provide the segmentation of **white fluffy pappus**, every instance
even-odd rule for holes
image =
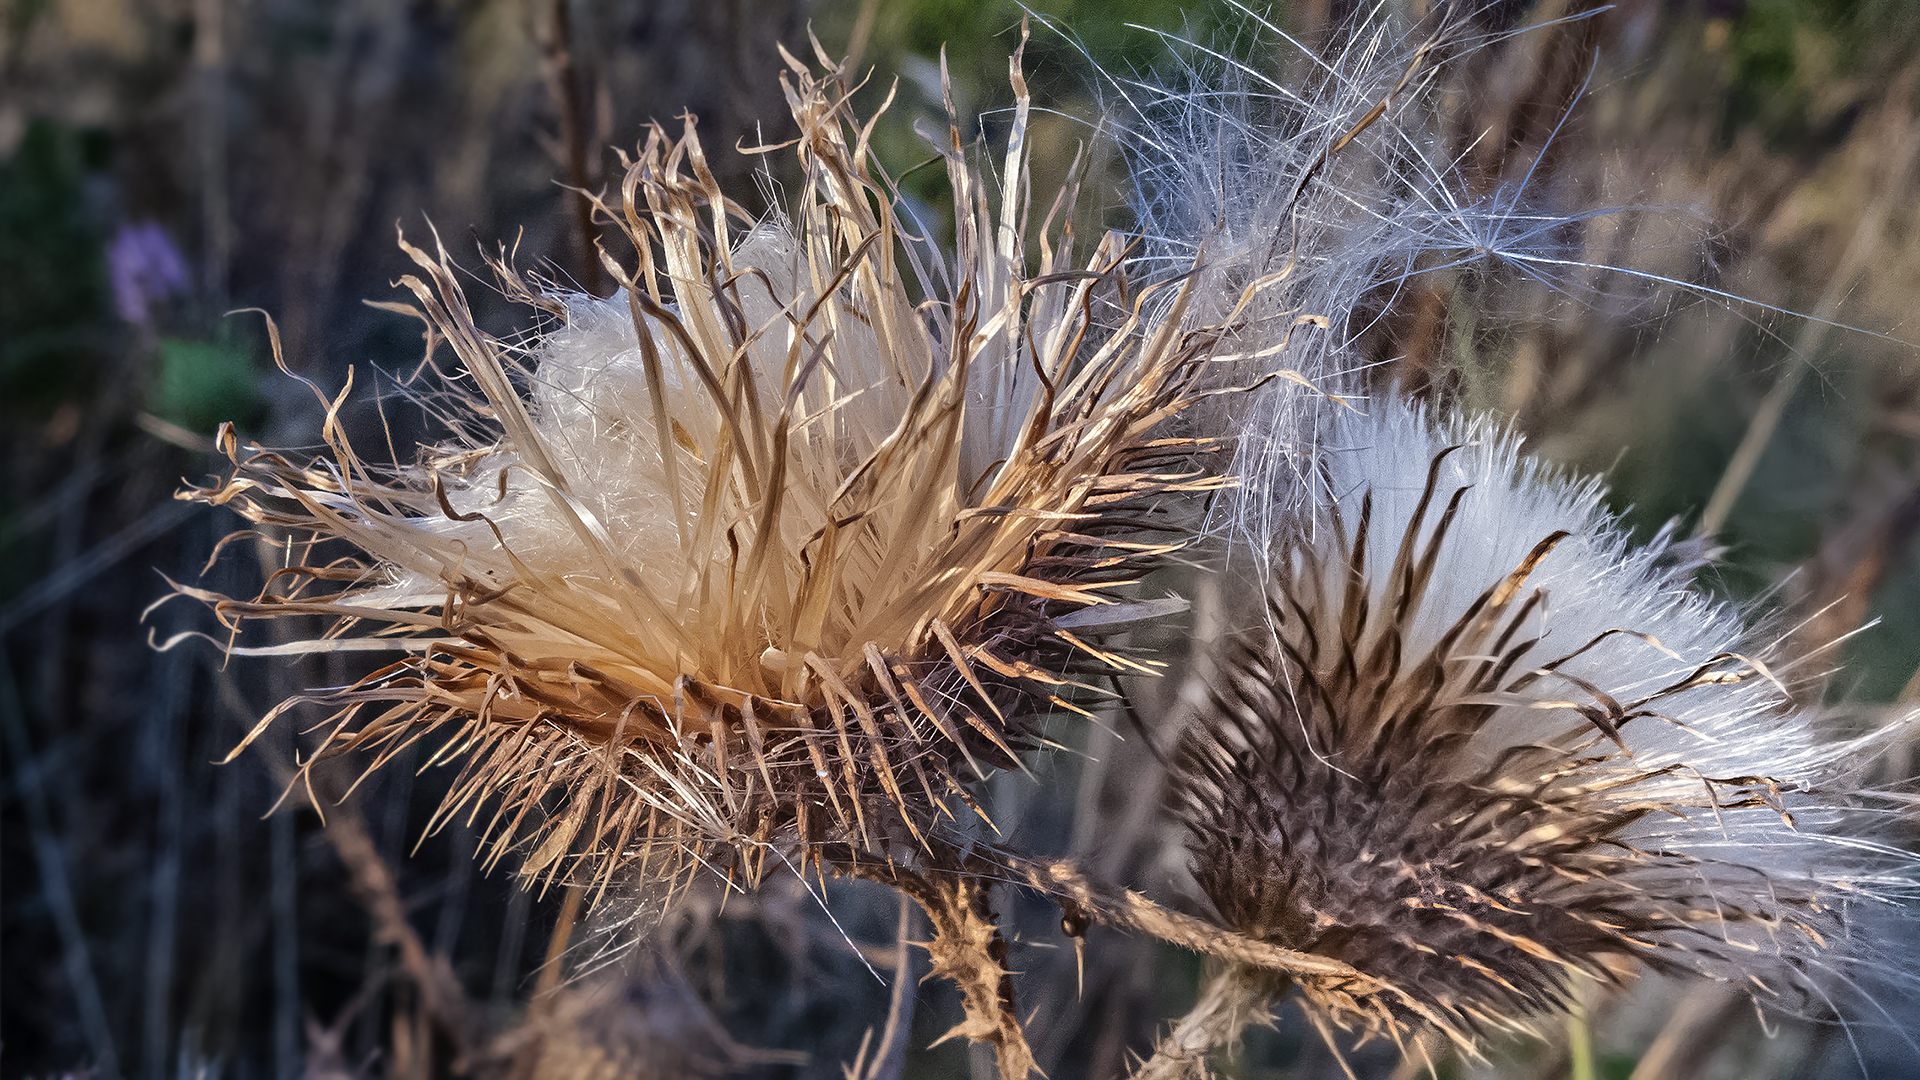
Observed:
[[[1536,212],[1512,192],[1476,200],[1453,162],[1440,155],[1431,94],[1449,66],[1498,38],[1451,14],[1405,27],[1382,5],[1360,20],[1344,45],[1323,53],[1292,39],[1279,26],[1242,6],[1243,30],[1298,57],[1292,77],[1232,58],[1240,43],[1217,48],[1168,36],[1187,69],[1171,82],[1109,79],[1115,93],[1108,110],[1128,158],[1132,205],[1143,241],[1134,269],[1143,276],[1192,276],[1202,301],[1187,309],[1190,324],[1232,323],[1240,333],[1231,341],[1246,358],[1234,376],[1243,385],[1264,384],[1257,393],[1222,397],[1217,422],[1237,432],[1239,493],[1219,502],[1216,524],[1258,548],[1310,497],[1300,481],[1311,461],[1323,418],[1338,397],[1364,390],[1367,361],[1354,347],[1405,282],[1420,274],[1515,253],[1537,255],[1563,217]]]
[[[1201,283],[1185,318],[1194,323],[1232,322],[1239,363],[1232,378],[1257,392],[1219,397],[1208,416],[1237,437],[1236,491],[1215,502],[1212,527],[1257,552],[1315,497],[1308,480],[1327,421],[1346,399],[1425,378],[1441,396],[1472,362],[1428,341],[1417,327],[1454,327],[1448,306],[1462,300],[1463,281],[1479,282],[1470,319],[1478,333],[1502,333],[1504,313],[1484,309],[1487,293],[1526,308],[1529,326],[1547,306],[1649,312],[1649,296],[1684,297],[1764,312],[1766,307],[1664,271],[1614,264],[1617,232],[1657,218],[1675,253],[1691,265],[1703,225],[1680,207],[1595,206],[1584,177],[1564,176],[1562,138],[1593,70],[1577,45],[1602,32],[1595,9],[1515,25],[1512,5],[1440,3],[1410,22],[1399,4],[1360,5],[1322,47],[1300,42],[1252,9],[1237,2],[1236,38],[1218,43],[1165,36],[1183,67],[1169,78],[1110,79],[1109,121],[1125,151],[1141,243],[1132,267],[1141,277],[1189,277]],[[1552,70],[1549,99],[1526,106],[1526,121],[1479,130],[1469,102],[1487,66]]]

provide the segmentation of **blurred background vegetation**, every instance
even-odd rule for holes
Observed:
[[[849,883],[829,888],[836,927],[800,882],[692,904],[637,958],[585,975],[596,937],[559,892],[535,896],[476,866],[474,833],[460,822],[421,838],[450,770],[388,768],[320,819],[298,793],[271,814],[302,739],[284,728],[232,765],[215,765],[269,706],[305,686],[348,682],[345,664],[227,662],[206,642],[157,653],[148,642],[211,623],[184,602],[141,613],[176,580],[246,595],[274,551],[236,548],[202,569],[235,520],[170,498],[176,487],[220,470],[209,439],[222,419],[271,446],[316,445],[321,411],[313,393],[273,367],[261,309],[276,321],[287,367],[331,397],[352,377],[363,391],[347,420],[405,457],[425,428],[390,392],[421,359],[420,324],[363,302],[396,300],[395,223],[417,242],[433,227],[469,266],[500,243],[557,279],[605,292],[576,188],[600,189],[648,123],[695,115],[722,185],[760,212],[791,178],[731,149],[786,139],[779,50],[853,55],[865,109],[899,88],[874,145],[896,176],[932,157],[914,126],[942,128],[941,48],[967,135],[993,141],[1022,10],[1007,0],[9,0],[0,7],[0,894],[0,1075],[128,1077],[723,1075],[838,1077],[888,1017],[889,989],[867,970],[907,963],[893,898]],[[1383,296],[1360,336],[1384,380],[1508,416],[1550,457],[1608,476],[1636,528],[1714,526],[1729,551],[1711,586],[1767,604],[1806,643],[1850,637],[1823,691],[1858,728],[1920,696],[1920,366],[1912,347],[1920,288],[1920,22],[1900,0],[1623,0],[1594,16],[1506,38],[1451,68],[1434,96],[1434,128],[1476,196],[1519,181],[1557,205],[1634,207],[1566,237],[1570,258],[1670,278],[1570,271],[1570,293],[1494,268],[1439,271]],[[1093,137],[1109,74],[1178,83],[1184,57],[1157,30],[1297,74],[1305,59],[1230,6],[1206,0],[1054,0],[1027,50],[1042,182],[1058,182],[1084,148],[1095,184],[1117,173],[1123,153]],[[1515,1047],[1503,1075],[1920,1075],[1898,1041],[1814,1025],[1768,1040],[1736,994],[1694,992],[1591,1002],[1595,1050],[1576,1062],[1563,1045]],[[1095,931],[1080,966],[1048,909],[1007,895],[1038,1053],[1054,1078],[1116,1076],[1193,993],[1198,962]],[[1031,849],[1076,854],[1109,879],[1176,893],[1180,847],[1157,815],[1144,748],[1079,728],[1040,778],[995,781]],[[909,1045],[866,1075],[959,1076],[977,1066],[962,1045],[924,1049],[958,1017],[944,987],[921,985]],[[1290,1015],[1227,1068],[1243,1076],[1337,1076],[1330,1054]],[[1336,48],[1373,3],[1302,0],[1265,12],[1309,49]],[[1597,10],[1584,0],[1497,0],[1475,16],[1494,32]],[[510,334],[519,316],[476,289],[484,326]],[[941,169],[915,170],[906,195],[938,206]],[[1361,1053],[1356,1069],[1392,1074],[1392,1054]],[[1912,1004],[1888,998],[1895,1024],[1920,1025]],[[1130,221],[1118,190],[1103,200],[1114,226]]]

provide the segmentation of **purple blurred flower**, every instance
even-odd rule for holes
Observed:
[[[121,226],[109,249],[109,268],[118,311],[127,322],[143,326],[150,325],[149,305],[155,301],[186,292],[189,284],[185,260],[157,222]]]

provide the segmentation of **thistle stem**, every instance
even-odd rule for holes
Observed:
[[[1038,1069],[1014,1007],[1012,980],[1005,964],[1007,945],[989,901],[986,882],[956,865],[915,871],[887,862],[867,861],[843,866],[850,875],[886,883],[919,903],[933,924],[934,938],[925,945],[932,962],[931,974],[951,980],[961,991],[965,1018],[938,1041],[961,1036],[994,1047],[1000,1080],[1025,1080]]]
[[[1591,1028],[1590,990],[1584,978],[1576,976],[1574,980],[1572,1009],[1568,1018],[1568,1047],[1571,1080],[1597,1080]]]
[[[999,851],[1004,869],[1022,875],[1028,884],[1059,904],[1068,904],[1102,924],[1148,934],[1161,940],[1251,970],[1265,970],[1289,976],[1332,978],[1345,981],[1355,990],[1368,994],[1380,988],[1373,980],[1342,961],[1273,945],[1164,907],[1135,891],[1108,886],[1090,879],[1069,861],[1032,859]]]

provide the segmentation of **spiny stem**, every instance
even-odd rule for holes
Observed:
[[[1005,965],[1007,946],[987,897],[988,882],[961,865],[966,860],[955,857],[954,864],[913,871],[890,862],[868,861],[847,864],[842,868],[852,876],[883,882],[913,898],[926,912],[934,928],[934,938],[925,945],[933,964],[931,974],[950,979],[961,991],[965,1017],[938,1041],[960,1036],[993,1046],[1001,1080],[1025,1080],[1038,1069],[1015,1010],[1011,976]]]
[[[1378,987],[1371,978],[1342,961],[1272,945],[1164,907],[1136,892],[1090,880],[1069,862],[1025,858],[1009,852],[1000,852],[1007,868],[1023,876],[1027,883],[1062,905],[1071,905],[1102,924],[1148,934],[1159,939],[1237,965],[1296,976],[1349,980],[1354,993],[1365,993]]]
[[[1591,1026],[1591,986],[1586,978],[1576,975],[1573,980],[1573,1005],[1568,1018],[1568,1047],[1571,1080],[1596,1080],[1597,1076]]]

